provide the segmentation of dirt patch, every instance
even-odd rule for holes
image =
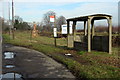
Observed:
[[[120,58],[118,57],[114,57],[110,56],[112,57],[108,56],[110,57],[106,56],[95,55],[91,53],[86,53],[82,55],[76,54],[78,52],[74,50],[69,50],[67,51],[66,52],[66,53],[70,53],[72,55],[70,56],[65,56],[65,54],[63,53],[58,53],[63,56],[74,60],[78,62],[83,65],[92,65],[96,63],[99,64],[103,64],[112,66],[120,68],[120,62],[119,64]]]
[[[91,57],[94,58],[92,59],[97,61],[97,62],[101,64],[101,63],[104,64],[113,66],[118,67],[120,68],[120,62],[119,64],[120,58],[118,57],[106,57],[96,56]]]

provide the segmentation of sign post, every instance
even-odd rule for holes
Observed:
[[[55,27],[53,28],[54,34],[54,41],[56,47],[56,42],[57,32],[57,28]]]
[[[53,22],[54,24],[53,33],[54,37],[54,41],[55,47],[57,45],[56,42],[57,34],[57,30],[55,20],[55,15],[51,15],[53,16],[50,16],[50,22]]]

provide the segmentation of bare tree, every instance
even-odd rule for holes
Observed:
[[[50,16],[55,15],[56,15],[56,13],[52,11],[48,11],[48,12],[44,14],[43,21],[44,26],[49,30],[47,31],[51,31],[52,29],[53,23],[50,22]]]
[[[23,21],[23,19],[19,16],[15,16],[14,19],[18,21],[20,23],[24,22]]]
[[[66,22],[66,18],[64,16],[60,16],[59,18],[58,16],[57,23],[57,27],[60,32],[61,30],[61,25],[65,24]]]

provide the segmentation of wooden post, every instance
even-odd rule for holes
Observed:
[[[112,21],[111,17],[108,18],[109,30],[109,54],[112,54]]]
[[[93,38],[95,34],[94,25],[94,20],[92,20],[92,38]]]
[[[56,21],[56,17],[57,16],[53,15],[48,16],[50,17],[50,23],[51,21],[54,25],[53,31],[54,43],[55,47],[57,45],[56,40],[57,36],[57,32]]]
[[[67,21],[67,44],[68,48],[70,43],[68,42],[70,41],[69,38],[69,33],[70,29],[69,31],[70,27],[69,29],[70,23],[71,22]]]
[[[88,52],[91,52],[91,30],[90,30],[91,18],[88,18]]]
[[[69,21],[67,21],[67,45],[69,48]]]
[[[91,49],[94,49],[94,43],[93,45],[94,41],[93,43],[94,32],[95,34],[94,27],[94,20],[91,20],[91,29],[92,27],[91,31],[92,35],[91,44]]]
[[[57,46],[56,41],[56,37],[54,38],[55,48]]]
[[[86,21],[84,21],[84,36],[88,35],[87,34],[86,23]]]
[[[55,27],[53,28],[54,36],[54,41],[55,47],[57,45],[56,41],[57,35],[57,28]]]
[[[12,37],[11,34],[12,34],[10,21],[10,2],[8,0],[8,8],[9,20],[9,31],[10,39]]]
[[[67,21],[67,35],[69,35],[69,21]]]
[[[13,0],[12,1],[12,36],[14,40],[14,4]]]
[[[14,37],[15,35],[14,35],[14,27],[12,28],[12,36],[13,36],[13,41],[16,38]],[[13,25],[14,26],[14,25]]]
[[[56,16],[54,14],[54,27],[57,28],[56,25]],[[57,46],[56,37],[54,37],[55,48]]]
[[[76,32],[76,21],[73,21],[73,35],[74,39],[73,39],[75,42]]]

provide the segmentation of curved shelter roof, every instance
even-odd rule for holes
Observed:
[[[89,17],[93,17],[94,20],[106,19],[106,17],[113,17],[111,15],[103,14],[93,14],[95,15],[91,15],[78,17],[67,19],[67,21],[87,21]]]

